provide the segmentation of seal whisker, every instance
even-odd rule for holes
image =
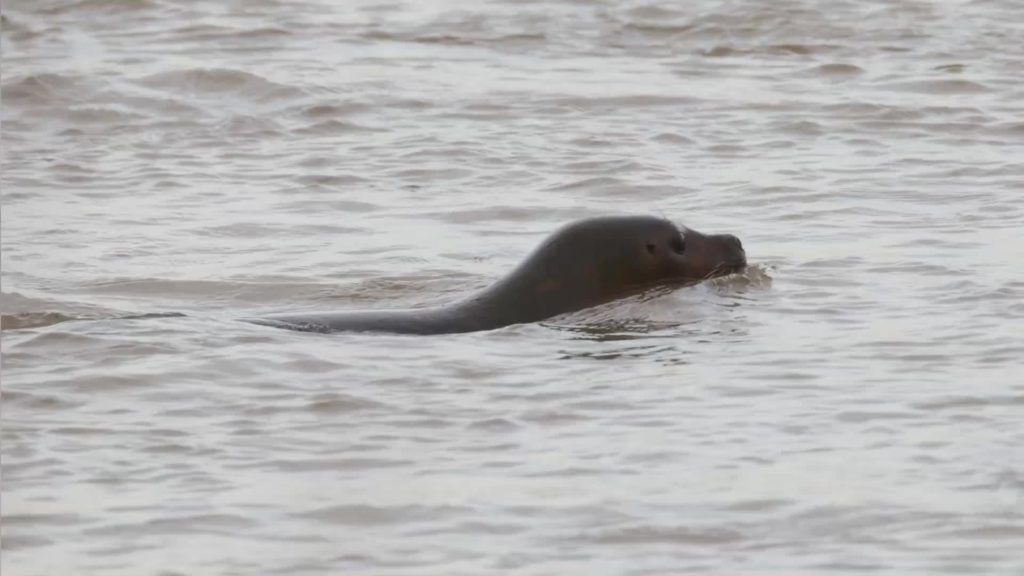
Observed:
[[[720,275],[723,270],[727,269],[727,265],[723,264],[719,264],[704,276],[701,280],[707,280]]]

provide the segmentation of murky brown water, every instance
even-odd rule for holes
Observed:
[[[1024,554],[1024,11],[1017,0],[779,2],[371,2],[11,0],[2,9],[3,574],[544,574],[1023,574]],[[542,324],[442,337],[299,334],[235,321],[269,312],[410,306],[448,301],[496,279],[558,225],[589,214],[660,213],[707,232],[733,232],[744,240],[752,266],[747,273],[652,298],[638,298]]]

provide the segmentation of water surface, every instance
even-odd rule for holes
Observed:
[[[2,37],[3,574],[144,574],[1021,574],[1024,569],[1024,162],[1024,29],[1015,0],[780,2],[371,2],[15,0],[4,3]],[[301,334],[235,321],[262,313],[420,306],[451,301],[498,278],[564,221],[608,213],[660,214],[705,232],[730,232],[742,237],[752,266],[747,272],[682,290],[636,298],[546,322],[481,333],[433,337]]]

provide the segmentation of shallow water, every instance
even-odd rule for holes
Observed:
[[[1015,0],[907,2],[704,1],[675,6],[652,2],[356,2],[5,1],[2,31],[3,574],[92,574],[938,574],[1024,573],[1024,233],[1024,27]],[[302,334],[235,321],[268,312],[419,306],[451,301],[502,276],[551,230],[577,217],[621,212],[661,214],[706,232],[731,232],[743,238],[751,268],[695,287],[631,299],[540,324],[440,337]]]

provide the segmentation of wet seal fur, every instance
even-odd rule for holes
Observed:
[[[746,265],[746,256],[740,240],[730,234],[706,235],[691,229],[678,227],[667,219],[648,216],[609,216],[585,219],[566,225],[552,234],[508,275],[476,294],[450,305],[418,309],[272,315],[246,321],[288,329],[321,332],[380,332],[414,334],[459,333],[494,329],[513,324],[535,322],[640,293],[653,287],[691,284],[742,270]]]

